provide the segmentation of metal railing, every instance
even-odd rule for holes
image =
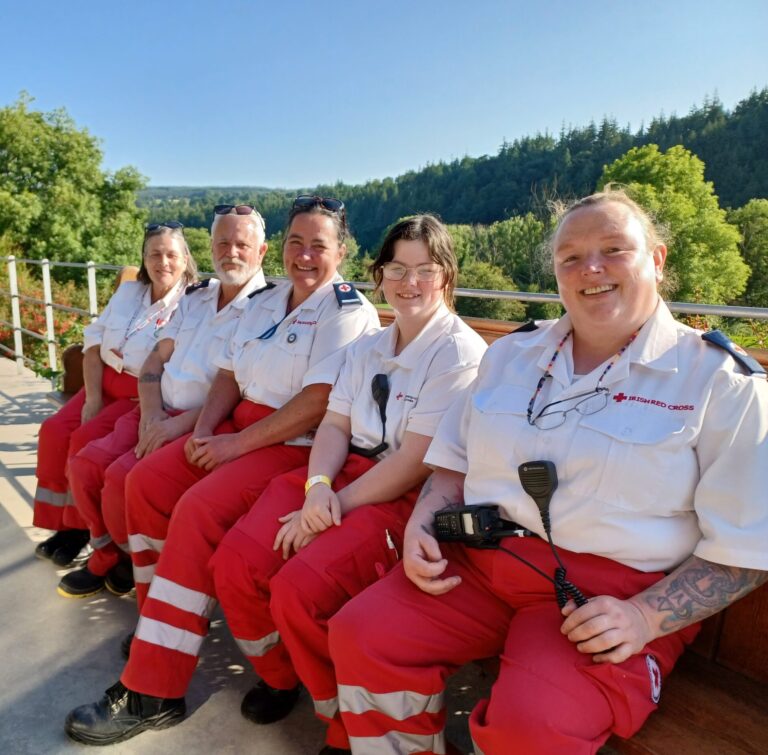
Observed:
[[[98,314],[96,270],[120,271],[122,266],[95,263],[91,261],[85,263],[59,262],[47,260],[18,259],[12,255],[1,259],[7,263],[10,290],[0,289],[0,296],[11,297],[12,322],[0,319],[0,324],[12,327],[15,347],[11,349],[0,343],[0,350],[16,359],[18,373],[22,372],[25,363],[39,365],[35,361],[24,356],[22,334],[47,343],[49,366],[53,372],[57,370],[56,344],[53,314],[54,310],[64,311],[95,319]],[[53,302],[50,272],[52,267],[63,267],[87,269],[89,311]],[[682,314],[763,320],[768,320],[768,308],[697,304],[681,302],[667,302],[672,311]],[[560,297],[555,294],[514,291],[482,290],[457,288],[454,293],[460,297],[543,303],[561,303]],[[17,262],[41,266],[44,294],[44,299],[21,295],[18,289]],[[45,307],[46,327],[44,334],[22,327],[20,304],[21,300]],[[372,290],[375,285],[369,282],[358,282],[354,285],[362,290]],[[201,273],[201,277],[210,277],[213,273]],[[280,280],[272,276],[269,280]]]

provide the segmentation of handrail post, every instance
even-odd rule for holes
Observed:
[[[14,255],[9,255],[8,260],[9,279],[11,298],[12,320],[14,335],[14,346],[15,358],[17,366],[17,373],[22,375],[24,362],[23,355],[23,345],[21,329],[21,325],[20,304],[18,286],[16,264],[16,259]]]
[[[46,326],[46,335],[48,348],[49,366],[51,370],[56,371],[57,367],[54,318],[53,315],[53,304],[50,271],[50,263],[48,259],[43,259],[41,263],[42,269],[45,308]]]
[[[95,320],[98,314],[97,294],[96,285],[96,267],[94,261],[87,261],[87,274],[89,298],[89,308],[91,320]]]

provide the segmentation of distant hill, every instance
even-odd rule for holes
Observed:
[[[558,135],[538,134],[502,144],[497,154],[434,164],[393,178],[372,181],[359,185],[338,184],[314,187],[310,192],[342,198],[347,205],[351,228],[362,249],[375,248],[385,228],[400,217],[420,211],[433,211],[450,223],[487,224],[526,212],[541,210],[543,200],[552,196],[578,196],[592,192],[604,166],[635,146],[656,143],[664,150],[680,143],[706,162],[706,178],[713,182],[722,206],[736,208],[753,198],[768,198],[768,88],[754,92],[728,112],[717,98],[708,99],[684,116],[658,116],[633,133],[610,118],[580,127],[563,128]],[[218,202],[246,202],[258,205],[272,234],[283,226],[294,192],[257,187],[152,187],[142,192],[138,203],[148,208],[153,221],[174,217],[192,227],[209,224],[212,205]]]

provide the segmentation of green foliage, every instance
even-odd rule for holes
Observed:
[[[0,236],[16,247],[23,256],[38,259],[46,257],[60,261],[93,261],[119,264],[136,263],[140,253],[144,213],[135,206],[136,192],[144,186],[144,180],[134,168],[124,168],[114,173],[104,173],[100,168],[102,156],[97,140],[85,130],[79,130],[64,109],[44,113],[31,109],[32,99],[23,93],[16,104],[0,109],[0,193]]]
[[[293,196],[301,191],[339,197],[346,203],[350,225],[362,249],[372,253],[386,228],[398,218],[425,211],[438,213],[447,224],[486,225],[531,212],[541,221],[546,221],[545,201],[552,196],[577,197],[593,192],[604,167],[633,147],[656,143],[663,151],[679,143],[705,161],[707,180],[713,181],[724,206],[739,207],[753,197],[768,197],[768,88],[751,94],[729,113],[716,98],[709,99],[686,115],[656,118],[634,133],[609,118],[581,127],[563,128],[559,135],[539,134],[502,144],[497,154],[428,165],[424,169],[355,186],[340,183],[296,191],[270,190],[260,188],[194,189],[175,188],[149,189],[141,194],[141,205],[149,209],[152,220],[177,218],[187,225],[203,227],[210,223],[211,207],[218,202],[255,202],[266,219],[269,234],[283,228]],[[529,282],[515,274],[522,284]]]
[[[506,277],[501,269],[487,262],[478,260],[466,260],[460,270],[458,288],[469,288],[504,291],[517,289],[512,280]],[[491,299],[484,299],[457,297],[457,313],[466,316],[483,317],[502,320],[520,321],[525,319],[525,306],[522,302]]]
[[[191,253],[197,264],[198,270],[203,271],[212,271],[213,267],[211,253],[211,243],[209,230],[205,228],[184,228],[184,234]]]
[[[711,182],[705,181],[703,162],[681,146],[672,147],[664,154],[655,144],[632,149],[604,170],[598,189],[612,182],[626,186],[628,193],[666,227],[669,236],[667,264],[673,274],[676,285],[675,298],[685,301],[724,303],[735,298],[744,291],[749,271],[738,252],[739,232],[726,221],[725,212],[720,208]]]
[[[737,227],[742,237],[739,247],[743,259],[751,269],[751,274],[745,291],[742,298],[743,303],[749,306],[768,307],[768,199],[753,199],[741,208],[731,211],[728,216],[729,221]]]

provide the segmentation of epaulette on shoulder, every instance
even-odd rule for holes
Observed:
[[[333,286],[339,308],[342,308],[346,306],[357,306],[362,305],[362,300],[359,294],[353,285],[347,282],[339,282],[333,284]]]
[[[248,294],[247,298],[250,299],[259,294],[265,291],[271,290],[276,287],[276,284],[272,282],[268,282],[265,286],[255,290],[249,294]]]
[[[766,377],[766,372],[759,362],[748,354],[744,349],[733,342],[722,332],[718,330],[713,330],[702,334],[702,339],[709,344],[716,346],[725,350],[750,374]]]
[[[211,279],[208,278],[195,284],[188,286],[185,291],[185,295],[193,294],[194,292],[208,287]]]
[[[537,330],[539,326],[535,322],[534,320],[530,320],[515,330],[511,331],[511,333],[522,333],[531,332]]]

